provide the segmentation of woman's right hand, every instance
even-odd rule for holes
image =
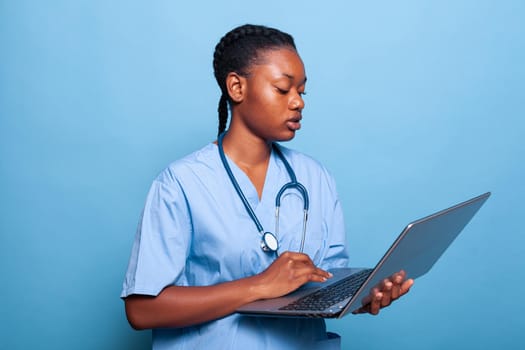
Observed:
[[[209,286],[167,286],[156,296],[139,295],[135,294],[125,298],[126,311],[129,322],[136,329],[186,327],[217,319],[233,313],[239,307],[247,303],[260,299],[266,299],[281,296],[293,291],[309,281],[322,282],[331,277],[330,273],[316,267],[308,256],[301,253],[285,252],[278,257],[266,270],[257,275],[232,281]]]
[[[291,292],[308,282],[324,282],[333,275],[328,272],[316,267],[308,255],[301,253],[287,251],[283,253],[263,272],[255,276],[256,292],[260,299],[267,299],[282,296]]]

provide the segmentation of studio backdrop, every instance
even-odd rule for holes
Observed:
[[[226,31],[245,23],[265,24],[292,33],[305,64],[308,81],[303,127],[288,145],[320,160],[334,174],[345,215],[348,244],[352,266],[373,266],[408,222],[487,191],[493,191],[490,199],[426,277],[417,280],[409,295],[376,316],[362,315],[327,321],[329,329],[342,335],[344,349],[519,349],[525,341],[522,318],[525,308],[522,300],[525,241],[523,233],[525,102],[525,1],[290,1],[53,1],[1,0],[0,5],[0,294],[0,349],[149,349],[151,337],[150,331],[134,332],[126,321],[123,304],[119,296],[137,224],[150,183],[167,164],[216,139],[218,90],[213,76],[212,57],[215,44]]]

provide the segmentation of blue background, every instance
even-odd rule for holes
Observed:
[[[418,281],[409,295],[376,317],[362,315],[329,321],[329,328],[342,334],[344,349],[457,349],[521,349],[525,341],[523,289],[524,246],[523,229],[525,102],[525,1],[326,1],[322,3],[299,1],[265,1],[256,6],[245,1],[138,2],[122,1],[0,1],[0,277],[0,349],[148,349],[151,333],[133,331],[127,324],[119,295],[139,214],[152,179],[166,164],[214,140],[217,125],[216,108],[219,95],[211,69],[213,48],[222,35],[235,26],[249,22],[275,26],[293,34],[307,68],[308,82],[303,128],[291,145],[321,160],[335,175],[346,216],[350,251],[353,266],[372,266],[408,222],[489,190],[494,194],[430,273]]]

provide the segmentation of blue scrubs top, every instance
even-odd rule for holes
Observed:
[[[274,261],[274,256],[260,249],[260,235],[237,194],[221,162],[217,146],[211,142],[203,148],[171,164],[154,181],[148,194],[133,246],[121,297],[137,294],[156,296],[167,286],[205,286],[255,275],[265,270]],[[153,349],[198,349],[202,348],[227,349],[327,349],[338,343],[338,339],[327,339],[324,319],[252,317],[233,314],[220,319],[191,327],[153,330]],[[333,178],[321,164],[304,154],[282,147],[284,155],[296,173],[297,179],[309,190],[310,206],[304,249],[316,265],[324,269],[347,266],[347,257],[343,217]],[[265,230],[275,232],[275,200],[277,192],[290,179],[285,167],[276,154],[272,152],[260,201],[255,188],[243,171],[228,159],[231,169],[241,188]],[[303,214],[303,199],[294,188],[284,193],[281,202],[279,236],[280,253],[286,250],[299,251],[302,234]]]

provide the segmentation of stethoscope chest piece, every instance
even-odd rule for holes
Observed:
[[[269,232],[265,232],[262,236],[261,243],[261,247],[263,251],[268,252],[276,252],[278,249],[278,243],[277,239],[275,235]]]

